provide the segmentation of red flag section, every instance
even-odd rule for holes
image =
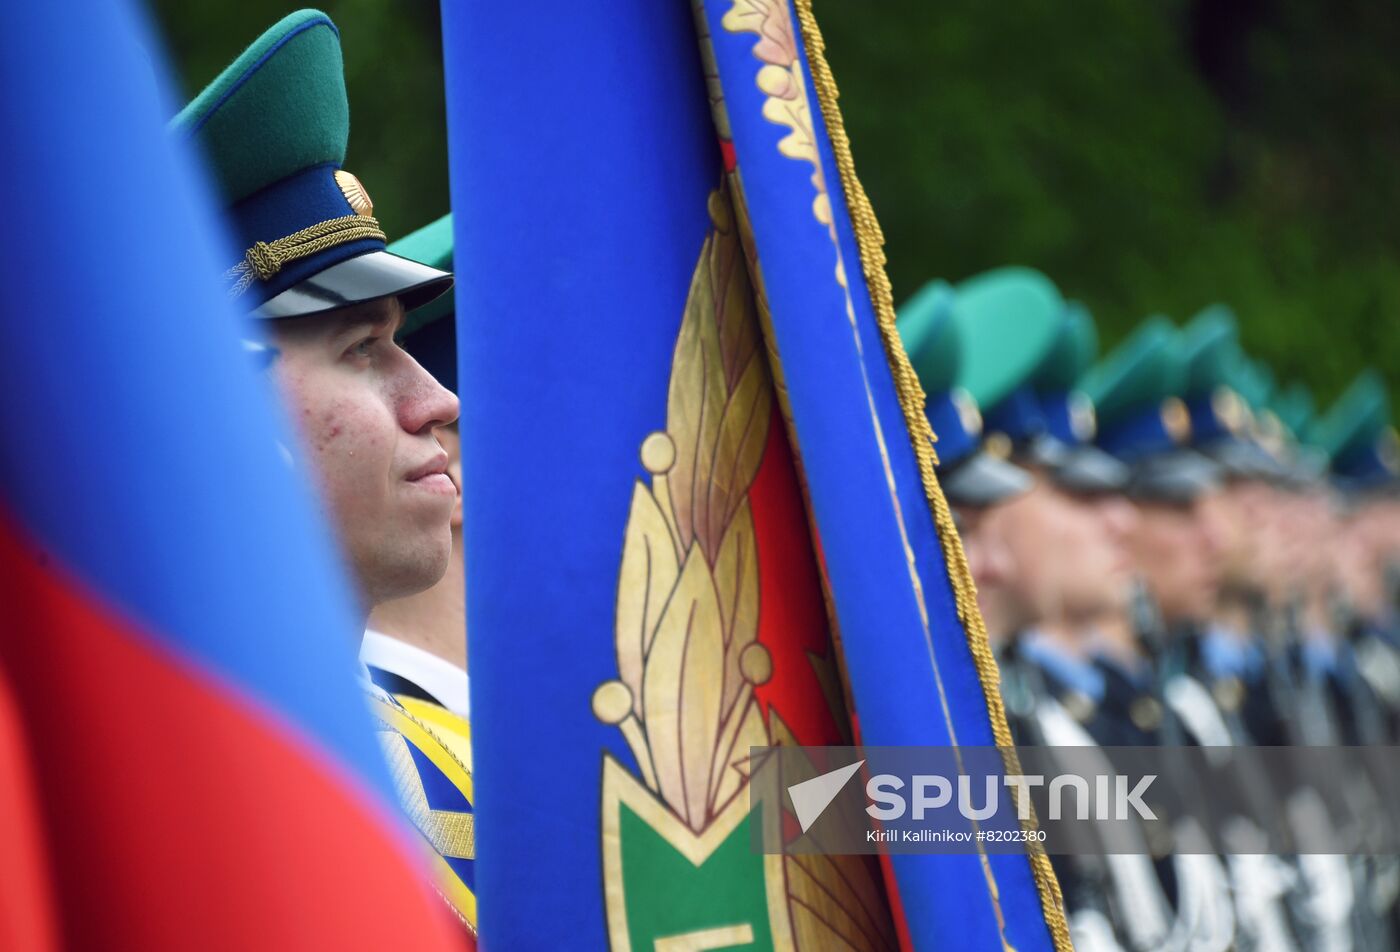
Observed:
[[[6,605],[8,634],[0,640],[0,883],[0,948],[55,949],[55,926],[65,947],[158,950],[464,948],[471,944],[432,889],[393,820],[341,770],[303,741],[297,731],[167,652],[87,593],[0,517],[0,604]]]
[[[48,869],[39,834],[39,802],[34,783],[33,768],[13,687],[4,669],[0,666],[0,843],[4,843],[4,853],[0,857],[0,948],[44,952],[58,948]]]

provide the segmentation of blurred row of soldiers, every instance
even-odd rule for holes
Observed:
[[[1198,745],[1246,751],[1261,745],[1393,745],[1400,722],[1400,628],[1395,584],[1400,560],[1400,484],[1386,388],[1374,372],[1363,373],[1325,414],[1300,383],[1280,387],[1267,367],[1243,353],[1233,312],[1215,304],[1179,328],[1163,316],[1151,317],[1101,360],[1093,317],[1037,271],[1007,267],[952,285],[930,282],[900,309],[898,331],[926,393],[943,487],[961,531],[990,639],[1000,660],[1004,701],[1017,745],[1129,747]],[[1334,949],[1395,947],[1396,863],[1375,857],[1189,852],[1173,848],[1189,832],[1165,817],[1145,827],[1140,854],[1054,858],[1077,946],[1083,949]],[[1249,792],[1260,812],[1292,809],[1262,782]],[[1164,777],[1182,787],[1204,783],[1200,777]]]

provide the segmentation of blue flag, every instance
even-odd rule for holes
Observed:
[[[45,917],[67,946],[166,950],[218,947],[340,947],[405,942],[416,948],[455,948],[454,933],[401,820],[355,682],[353,648],[359,627],[332,542],[301,475],[284,460],[291,433],[244,343],[257,332],[231,306],[219,278],[229,255],[192,158],[166,132],[173,105],[162,97],[163,67],[129,2],[18,4],[0,6],[0,126],[7,132],[0,168],[10,188],[0,276],[5,287],[8,364],[0,382],[0,716],[8,749],[23,748],[27,764],[4,764],[7,788],[22,775],[43,808],[24,832],[43,868],[16,869],[21,850],[5,848],[0,883],[27,874],[50,908],[18,910],[18,916]],[[0,946],[16,936],[0,923]]]
[[[880,865],[858,857],[760,857],[747,844],[747,749],[774,744],[1009,744],[997,681],[960,544],[933,473],[934,449],[917,382],[899,346],[876,222],[855,178],[819,36],[806,0],[677,2],[515,8],[443,5],[456,244],[468,598],[479,831],[478,883],[483,941],[511,948],[651,948],[668,939],[702,948],[888,947],[1063,948],[1069,944],[1054,879],[1043,856],[900,856]]]

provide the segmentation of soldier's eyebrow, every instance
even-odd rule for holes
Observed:
[[[402,308],[389,306],[371,311],[367,309],[361,312],[344,316],[335,334],[336,338],[348,337],[367,332],[377,333],[382,336],[391,336],[396,333],[405,316]]]

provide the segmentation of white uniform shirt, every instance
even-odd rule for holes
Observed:
[[[366,629],[358,656],[364,665],[381,669],[406,680],[417,686],[452,712],[465,718],[469,717],[469,676],[464,669],[423,649],[371,629]]]

